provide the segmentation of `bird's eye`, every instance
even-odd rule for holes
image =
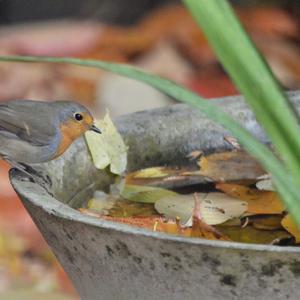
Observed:
[[[79,113],[75,113],[77,114],[74,114],[74,118],[78,121],[79,121],[83,120],[83,116]]]

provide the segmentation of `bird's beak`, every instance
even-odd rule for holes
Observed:
[[[97,133],[101,134],[102,133],[100,129],[94,125],[93,124],[90,128],[90,130],[91,130]]]

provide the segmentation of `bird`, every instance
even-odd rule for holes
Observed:
[[[88,129],[98,133],[102,131],[94,125],[94,120],[92,115],[87,108],[80,104],[72,101],[51,101],[51,102],[22,99],[20,100],[12,100],[0,103],[0,156],[12,166],[26,173],[26,169],[28,165],[47,162],[57,158],[62,155],[75,140],[84,134]]]

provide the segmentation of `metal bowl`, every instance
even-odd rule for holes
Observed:
[[[205,240],[198,238],[186,238],[145,230],[84,215],[75,209],[81,206],[90,194],[96,189],[106,189],[113,178],[105,171],[96,170],[93,165],[84,140],[80,138],[61,158],[46,164],[33,166],[37,171],[46,174],[52,183],[45,188],[28,180],[25,175],[15,170],[11,171],[11,182],[26,208],[71,279],[82,299],[129,299],[157,300],[208,299],[300,299],[300,291],[297,284],[300,274],[300,248]],[[186,155],[194,150],[212,152],[231,148],[224,140],[229,133],[205,118],[203,115],[184,105],[175,105],[169,107],[136,113],[121,117],[115,120],[118,127],[129,147],[129,170],[158,165],[187,165]],[[264,134],[240,96],[212,101],[238,120],[261,141],[267,142]],[[300,93],[289,93],[296,106],[300,106]]]

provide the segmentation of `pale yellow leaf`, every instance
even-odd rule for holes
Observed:
[[[245,201],[249,204],[248,205],[247,214],[251,215],[254,214],[282,214],[285,209],[277,193],[270,191],[264,191],[251,188],[242,185],[222,183],[217,183],[216,188],[222,191],[228,195],[234,198]]]
[[[165,177],[169,175],[170,174],[165,171],[165,168],[161,167],[152,167],[140,170],[139,170],[133,173],[133,178],[158,178]]]
[[[247,209],[247,203],[244,201],[240,201],[233,198],[222,193],[199,193],[198,196],[200,200],[200,212],[202,221],[209,225],[214,225],[223,223],[231,219],[241,216]],[[193,214],[194,206],[194,198],[192,194],[189,195],[177,195],[164,197],[155,202],[155,207],[158,212],[170,218],[179,218],[181,223],[186,226],[192,225],[190,221]]]
[[[121,174],[125,171],[127,163],[127,148],[121,136],[118,132],[107,112],[103,120],[99,120],[95,121],[95,125],[101,129],[102,135],[91,131],[87,131],[85,135],[88,147],[92,156],[94,164],[99,169],[103,169],[110,165],[110,171],[115,174]]]
[[[200,204],[201,213],[201,217],[204,222],[210,225],[222,224],[228,220],[239,217],[246,212],[248,207],[247,202],[243,201],[239,201],[229,196],[222,193],[210,193],[206,194],[200,194],[201,206]]]

